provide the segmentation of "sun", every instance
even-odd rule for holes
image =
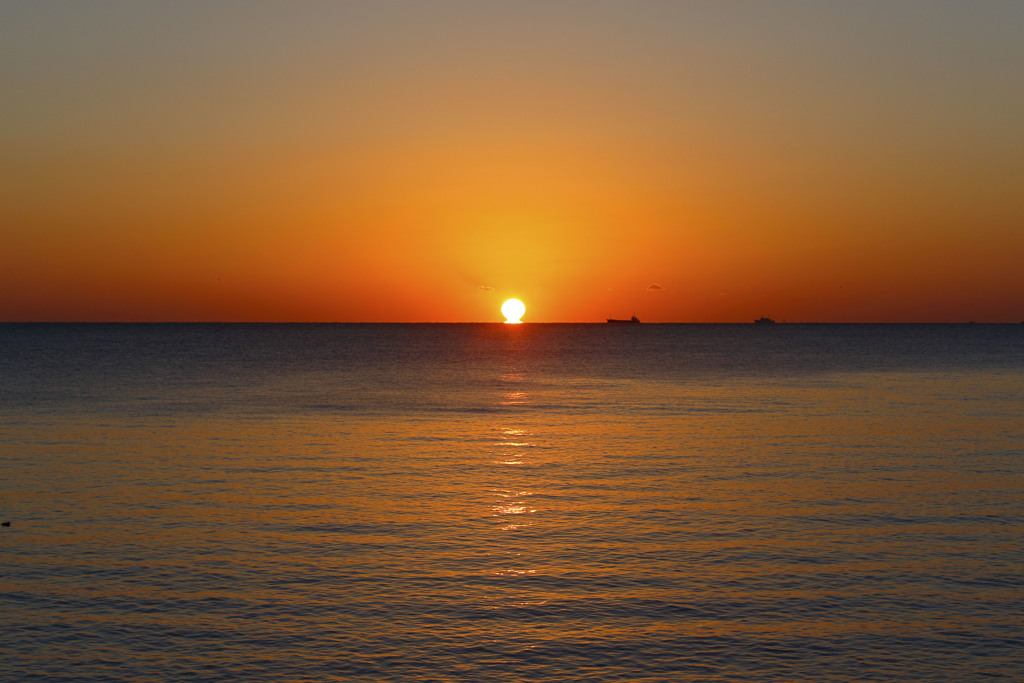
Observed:
[[[501,313],[505,316],[507,324],[516,324],[521,323],[521,317],[525,314],[526,308],[522,301],[513,298],[505,301],[501,307]]]

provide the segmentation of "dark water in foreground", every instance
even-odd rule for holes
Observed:
[[[0,517],[13,523],[0,531],[0,678],[7,680],[678,681],[1023,680],[1024,653],[1024,325],[964,325],[524,325],[3,325],[0,331]]]

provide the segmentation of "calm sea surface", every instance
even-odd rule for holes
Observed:
[[[0,519],[12,523],[0,529],[0,676],[3,680],[558,681],[917,681],[1024,680],[1024,325],[464,325],[0,325]]]

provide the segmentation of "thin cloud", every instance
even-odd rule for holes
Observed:
[[[481,291],[493,291],[494,289],[493,287],[485,285],[479,285],[478,289]]]
[[[656,283],[653,283],[649,285],[647,289],[656,291],[658,290],[662,290],[665,288],[660,285]]]

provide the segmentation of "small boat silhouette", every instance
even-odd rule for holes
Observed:
[[[761,318],[754,320],[754,324],[762,325],[769,324],[773,324],[776,322],[772,319],[767,317],[762,316]]]

